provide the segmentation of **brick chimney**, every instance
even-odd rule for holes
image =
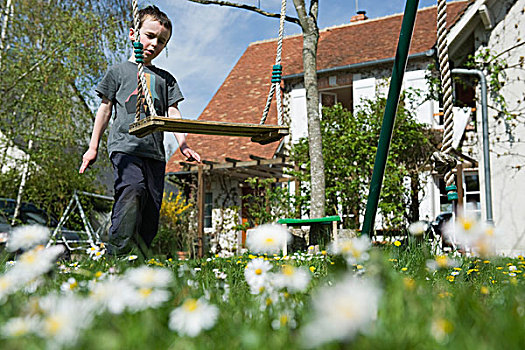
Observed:
[[[357,15],[353,16],[350,21],[351,23],[356,22],[367,20],[369,18],[366,15],[366,11],[359,11],[358,10]]]

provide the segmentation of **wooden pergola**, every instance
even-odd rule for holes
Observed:
[[[203,248],[204,226],[204,206],[205,184],[205,177],[212,175],[220,175],[232,177],[244,180],[251,177],[257,177],[266,179],[273,178],[277,182],[286,182],[294,179],[289,177],[284,177],[284,169],[294,167],[288,156],[280,155],[270,159],[262,158],[254,155],[250,155],[250,160],[243,161],[227,157],[225,162],[216,162],[205,160],[200,164],[190,163],[182,161],[178,162],[183,169],[177,172],[167,174],[168,178],[197,175],[197,199],[198,221],[198,254],[201,258],[204,254]]]

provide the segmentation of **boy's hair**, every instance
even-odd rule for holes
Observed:
[[[142,25],[147,18],[150,18],[159,22],[163,26],[170,31],[170,37],[172,30],[172,24],[170,20],[167,15],[163,12],[155,5],[151,5],[138,11],[139,17],[139,30],[142,26]]]

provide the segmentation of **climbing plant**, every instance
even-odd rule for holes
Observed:
[[[353,113],[345,109],[339,104],[332,107],[323,109],[322,127],[323,149],[326,159],[325,175],[327,180],[327,214],[342,214],[344,218],[344,226],[350,228],[359,228],[359,219],[364,213],[368,191],[372,174],[373,166],[386,98],[378,95],[375,99],[364,100],[361,106]],[[379,206],[379,211],[382,215],[385,228],[398,229],[407,222],[419,219],[418,198],[421,193],[423,184],[419,176],[424,170],[437,143],[436,135],[426,127],[415,120],[414,112],[410,109],[411,101],[416,96],[405,92],[398,110]],[[308,180],[308,170],[309,162],[306,151],[308,139],[304,138],[293,147],[293,159],[298,164],[304,164],[301,170],[294,172],[294,176]],[[303,185],[302,192],[308,194],[309,188]]]

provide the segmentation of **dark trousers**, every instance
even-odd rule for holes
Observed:
[[[123,153],[115,152],[110,156],[114,171],[114,203],[112,213],[112,221],[109,233],[109,243],[108,248],[109,252],[116,255],[129,253],[136,247],[145,255],[153,239],[157,233],[159,220],[159,214],[162,202],[164,185],[165,162],[152,159],[134,156]]]

